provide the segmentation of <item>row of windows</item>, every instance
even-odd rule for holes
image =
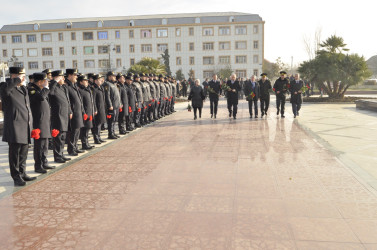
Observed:
[[[220,36],[231,35],[231,26],[222,26],[218,28],[218,35]],[[234,35],[247,35],[247,26],[235,26]],[[215,36],[214,27],[202,27],[202,36]],[[152,29],[141,29],[140,32],[140,38],[153,38]],[[99,40],[107,40],[109,37],[108,31],[98,31],[95,37]],[[162,29],[156,29],[156,36],[161,38],[168,37],[168,31],[167,27]],[[40,36],[42,42],[52,42],[52,33],[41,33]],[[83,40],[94,40],[95,34],[94,32],[83,32]],[[26,42],[31,43],[37,42],[37,34],[27,34],[26,37]],[[22,35],[12,35],[11,38],[12,43],[22,43]],[[181,28],[175,28],[175,34],[177,37],[181,37]],[[194,36],[194,28],[189,26],[188,31],[189,36]],[[259,26],[254,24],[253,29],[253,33],[255,34],[259,33]],[[58,41],[64,41],[64,33],[58,33]],[[135,34],[134,30],[129,30],[129,38],[134,38]],[[118,39],[120,38],[120,31],[116,29],[115,34],[115,38]],[[71,32],[71,40],[76,40],[76,32]],[[7,39],[6,35],[2,35],[2,43],[6,43]]]
[[[233,58],[235,58],[234,63],[237,64],[246,64],[247,62],[247,56],[245,55],[237,55]],[[223,65],[231,64],[231,56],[219,56],[218,59],[218,64],[225,64]],[[213,56],[204,56],[203,59],[203,65],[214,65],[215,63],[215,57]],[[254,64],[258,64],[259,62],[259,56],[257,55],[253,55],[253,62]],[[195,57],[189,57],[189,65],[195,65]],[[182,65],[182,58],[180,57],[176,57],[176,65]]]

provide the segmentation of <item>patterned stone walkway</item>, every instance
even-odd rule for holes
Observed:
[[[0,249],[377,249],[377,195],[373,189],[335,158],[331,153],[303,131],[289,114],[284,120],[276,116],[276,109],[272,107],[267,119],[249,119],[246,101],[240,101],[238,120],[228,118],[225,101],[221,101],[217,120],[210,119],[207,101],[202,119],[194,121],[192,113],[181,111],[122,139],[118,142],[0,200]],[[299,115],[305,116],[305,108]]]

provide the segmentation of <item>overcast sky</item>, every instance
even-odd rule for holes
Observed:
[[[322,40],[333,34],[343,37],[351,53],[358,53],[367,59],[377,54],[377,9],[373,8],[375,1],[371,0],[345,1],[319,0],[287,0],[283,1],[271,0],[262,0],[258,1],[248,0],[234,0],[230,1],[220,0],[140,0],[136,1],[124,0],[62,0],[25,0],[7,1],[1,0],[0,19],[0,26],[25,21],[63,18],[86,17],[119,16],[156,14],[211,12],[225,12],[232,11],[259,14],[265,22],[265,58],[273,62],[280,56],[284,62],[290,64],[292,56],[294,65],[309,58],[304,47],[303,38],[305,36],[314,38],[315,32],[319,27],[322,31]]]

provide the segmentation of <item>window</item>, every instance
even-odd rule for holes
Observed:
[[[95,66],[95,61],[93,60],[84,60],[84,67],[87,68],[94,68]]]
[[[254,55],[253,58],[253,63],[259,63],[259,56],[258,55]]]
[[[21,35],[16,35],[12,36],[12,43],[22,43],[22,39]]]
[[[130,53],[134,53],[135,51],[135,47],[132,43],[132,45],[129,45],[129,51]]]
[[[69,29],[73,28],[72,27],[72,23],[71,22],[67,22],[66,24],[66,28]]]
[[[238,78],[243,78],[241,77],[245,78],[246,76],[246,70],[235,70],[235,73]]]
[[[42,48],[42,56],[52,56],[53,55],[52,48]],[[45,66],[44,68],[46,68]],[[52,68],[51,66],[50,68]]]
[[[109,53],[109,46],[98,46],[98,54],[102,54]]]
[[[72,55],[77,55],[77,51],[76,47],[72,47]]]
[[[215,71],[203,71],[203,78],[211,78],[213,76],[214,72]]]
[[[28,65],[28,69],[38,69],[38,62],[29,62]]]
[[[207,51],[208,50],[213,50],[214,48],[214,43],[212,42],[205,42],[207,43],[203,43],[203,50]]]
[[[7,50],[5,49],[3,49],[3,54],[2,52],[3,56],[3,57],[7,57],[8,55],[7,54]]]
[[[64,47],[59,47],[59,55],[64,55]]]
[[[64,40],[63,33],[58,33],[58,39],[59,41],[63,41]]]
[[[151,38],[152,37],[152,33],[150,29],[146,30],[141,30],[141,38]]]
[[[236,41],[235,44],[235,49],[245,49],[247,48],[247,44],[246,41]]]
[[[258,25],[254,25],[253,28],[253,32],[254,34],[258,34],[259,33],[259,29]]]
[[[27,35],[27,41],[28,43],[37,42],[36,37],[36,35]]]
[[[78,67],[77,60],[73,60],[72,62],[72,66],[73,68],[77,68]]]
[[[152,45],[150,44],[142,44],[141,47],[141,52],[152,52]]]
[[[167,19],[163,18],[165,19],[162,19],[162,23],[161,21],[162,25],[166,25],[167,23]]]
[[[189,43],[189,51],[194,51],[194,43]]]
[[[53,61],[43,61],[43,68],[46,69],[52,69],[53,67]]]
[[[232,16],[229,18],[229,22],[235,22],[235,20],[234,16]]]
[[[134,38],[134,31],[133,30],[129,30],[129,38]]]
[[[168,47],[168,45],[166,44],[157,44],[157,51],[160,52],[165,52],[165,51]]]
[[[194,36],[194,29],[195,28],[191,27],[189,29],[189,36]]]
[[[64,70],[65,66],[65,61],[60,61],[59,65],[60,63],[60,66],[61,70],[63,68]]]
[[[157,29],[157,37],[168,37],[168,30],[166,29]]]
[[[109,60],[105,59],[106,60],[99,60],[98,62],[99,64],[98,63],[99,68],[108,68],[109,66]]]
[[[100,40],[104,40],[108,39],[108,32],[106,31],[102,31],[98,32],[98,39]]]
[[[259,47],[259,41],[253,41],[253,47],[254,49],[258,49]]]
[[[198,17],[195,18],[195,23],[200,23],[200,18]]]
[[[118,68],[122,67],[122,64],[121,59],[116,59],[116,67]]]
[[[219,35],[230,35],[230,27],[228,26],[226,27],[219,27]]]
[[[13,49],[13,56],[20,57],[24,56],[23,55],[23,50],[21,49]]]
[[[22,62],[15,62],[14,65],[14,67],[22,67],[23,68],[24,67],[24,63]]]
[[[34,27],[33,27],[35,31],[39,30],[39,24],[35,23],[37,24],[34,24]]]
[[[236,26],[235,29],[235,34],[238,35],[246,35],[247,33],[246,26]]]
[[[229,50],[230,48],[230,42],[219,42],[219,50]]]
[[[248,62],[246,61],[247,59],[246,58],[248,57],[244,56],[236,56],[236,62],[234,63],[242,64]]]
[[[71,32],[71,40],[76,40],[76,33],[75,32]]]
[[[214,57],[203,57],[203,64],[206,65],[213,65],[214,63]]]
[[[255,69],[254,68],[253,73],[255,76],[259,75],[258,70],[259,69]]]
[[[135,60],[136,59],[132,58],[130,60],[130,65],[134,65],[135,64]]]
[[[134,20],[132,20],[129,22],[129,26],[134,26]]]
[[[230,64],[230,56],[219,56],[219,64]]]
[[[181,57],[176,57],[176,65],[181,65],[182,61],[181,62]]]
[[[116,31],[115,32],[115,38],[118,39],[120,38],[120,31],[118,30]]]
[[[181,35],[181,28],[176,28],[175,32],[176,30],[175,34],[176,33],[177,38],[178,37],[182,36]]]
[[[49,33],[47,34],[41,34],[41,40],[44,42],[48,42],[52,40],[51,34]]]
[[[97,26],[98,28],[102,28],[103,26],[103,21],[101,20],[97,22]]]
[[[85,46],[84,49],[84,53],[85,55],[89,55],[94,54],[94,46]]]
[[[204,28],[203,29],[203,36],[212,36],[214,35],[214,31],[213,27],[206,27]]]
[[[33,57],[38,56],[38,50],[35,48],[32,48],[28,49],[28,55],[29,57]]]
[[[189,59],[189,63],[190,65],[194,65],[195,63],[195,58],[194,57],[190,57]]]
[[[2,42],[3,44],[6,43],[6,36],[4,35],[2,35]]]
[[[176,43],[176,51],[181,51],[181,43]]]
[[[93,32],[83,32],[83,40],[93,40]]]
[[[115,49],[116,53],[121,53],[121,46],[120,45],[116,45]]]

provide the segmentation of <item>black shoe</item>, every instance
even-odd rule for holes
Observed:
[[[105,143],[107,141],[105,140],[104,140],[100,138],[99,137],[99,141],[102,143]]]
[[[36,171],[34,172],[44,174],[48,172],[43,168],[39,168],[34,170]],[[23,179],[25,179],[25,182],[26,180],[24,176]]]
[[[231,112],[229,112],[229,117],[231,117]]]
[[[68,161],[72,159],[64,156],[62,156],[62,158],[64,161]]]
[[[285,118],[285,117],[282,113],[281,118]]]
[[[94,142],[94,144],[103,144],[97,139],[95,139]]]
[[[76,153],[84,153],[86,151],[84,150],[76,149]]]
[[[82,148],[84,150],[92,150],[94,147],[95,146],[87,145],[83,145]]]
[[[55,166],[45,165],[42,167],[45,169],[55,169],[56,167]]]
[[[277,110],[277,114],[278,116],[280,111],[278,110]]]
[[[296,118],[296,115],[294,115],[294,118]]]
[[[117,139],[119,138],[113,135],[109,135],[108,138],[109,139]]]
[[[114,133],[113,135],[118,138],[120,138],[120,136]]]
[[[21,178],[25,181],[32,181],[38,179],[36,177],[32,177],[26,174],[23,174],[25,175]]]
[[[123,130],[119,132],[119,134],[124,135],[128,133],[126,130]]]
[[[250,115],[250,119],[254,118],[252,116],[252,115]]]
[[[263,119],[264,114],[263,112],[261,116]]]
[[[78,156],[78,153],[76,152],[69,152],[68,155],[73,156]]]
[[[216,118],[216,113],[214,116],[215,120]]]
[[[236,119],[236,116],[234,116],[233,119]]]
[[[194,120],[198,119],[196,118],[198,117],[194,116]]]
[[[213,114],[211,114],[211,118],[213,118]]]
[[[22,179],[21,178],[19,179],[14,180],[14,185],[17,186],[25,186],[26,184],[26,182]]]
[[[141,124],[136,124],[135,126],[136,128],[140,128],[141,126]]]
[[[64,163],[67,162],[63,159],[55,159],[54,162],[59,163]],[[69,157],[68,159],[70,159]]]
[[[258,115],[255,115],[255,118],[258,118]]]

